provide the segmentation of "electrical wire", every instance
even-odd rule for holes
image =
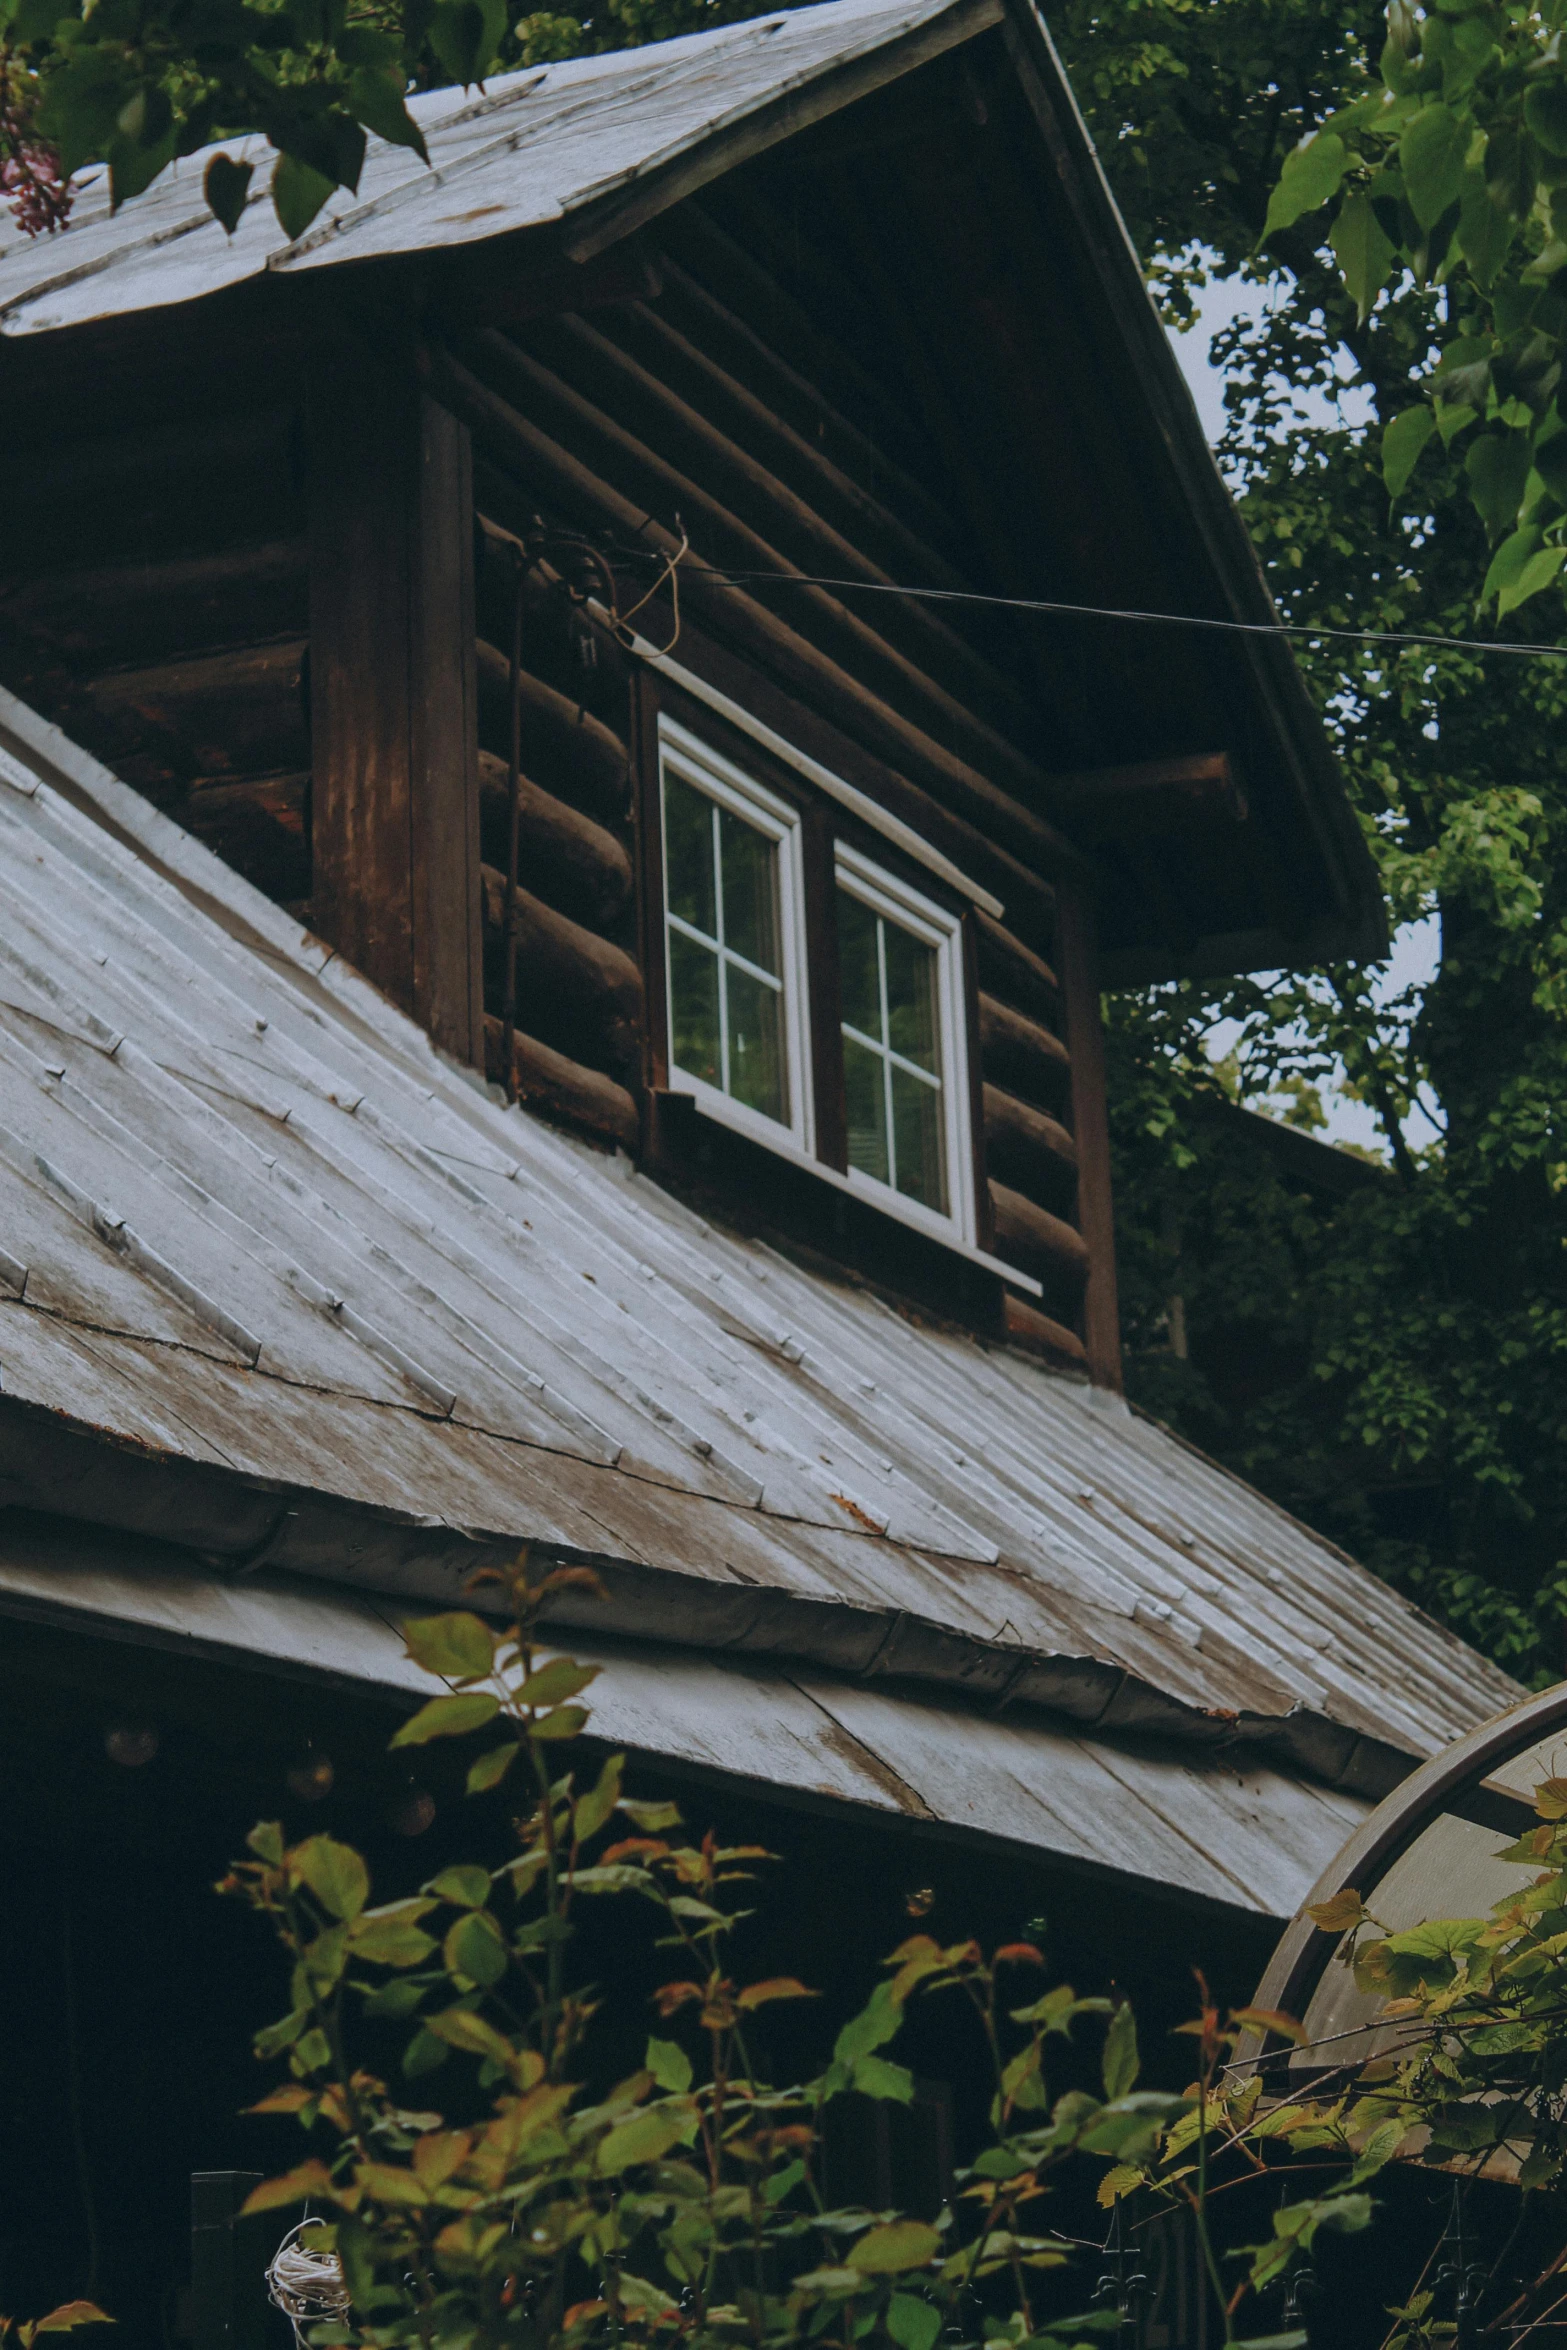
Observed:
[[[1350,629],[1308,623],[1250,622],[1132,608],[1118,608],[1049,599],[1000,596],[976,591],[770,571],[746,571],[706,567],[702,576],[738,586],[811,587],[1047,615],[1066,616],[1266,638],[1343,641],[1371,645],[1505,655],[1513,657],[1567,659],[1567,644],[1531,644],[1507,640],[1471,639],[1438,634]],[[622,550],[625,560],[669,562],[666,556],[651,557],[646,549]],[[657,593],[658,581],[647,594]]]

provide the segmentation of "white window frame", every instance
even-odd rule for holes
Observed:
[[[972,1251],[975,1244],[976,1221],[969,1093],[968,1047],[962,921],[848,845],[840,842],[835,850],[835,885],[935,951],[936,959],[937,1026],[942,1082],[948,1209],[944,1214],[851,1165],[847,1171],[848,1186],[903,1222]]]
[[[771,1148],[814,1160],[814,1115],[805,978],[807,963],[803,864],[803,830],[800,812],[662,712],[658,721],[660,850],[662,871],[661,913],[669,1089],[692,1096],[703,1112]],[[779,950],[783,1003],[783,1041],[790,1114],[788,1123],[767,1116],[677,1064],[674,1051],[665,777],[674,774],[709,800],[741,817],[774,845],[777,853]]]

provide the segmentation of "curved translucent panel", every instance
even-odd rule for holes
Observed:
[[[1535,1872],[1532,1866],[1500,1859],[1505,1840],[1497,1829],[1445,1812],[1432,1821],[1370,1890],[1360,1889],[1379,1926],[1401,1933],[1432,1919],[1475,1916],[1485,1913],[1494,1903],[1527,1886]],[[1398,2027],[1372,2028],[1385,2000],[1382,1995],[1360,1991],[1348,1960],[1353,1936],[1345,1934],[1322,1974],[1302,2019],[1311,2045],[1297,2052],[1295,2065],[1315,2069],[1325,2062],[1362,2061],[1397,2044]]]
[[[1488,1788],[1516,1795],[1532,1806],[1536,1789],[1547,1779],[1567,1776],[1567,1729],[1557,1729],[1527,1745],[1516,1755],[1494,1764],[1487,1773],[1483,1785]]]

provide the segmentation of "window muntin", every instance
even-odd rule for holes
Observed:
[[[948,1212],[943,1070],[940,1049],[939,949],[895,922],[839,878],[837,893],[849,1165],[864,1175],[943,1215]]]
[[[840,967],[840,1007],[850,1183],[876,1195],[906,1219],[968,1242],[973,1238],[973,1195],[968,1136],[961,933],[959,920],[843,844],[837,850],[835,895]]]
[[[660,723],[665,949],[671,1086],[697,1094],[729,1121],[763,1137],[808,1150],[810,1122],[803,1021],[803,911],[798,813],[684,730],[663,718]]]

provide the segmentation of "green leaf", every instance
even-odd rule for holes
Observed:
[[[871,2098],[907,2104],[912,2101],[914,2084],[912,2074],[907,2068],[875,2055],[860,2058],[853,2067],[852,2084],[856,2091]]]
[[[450,1972],[484,1988],[491,1988],[503,1979],[509,1964],[509,1956],[500,1926],[489,1911],[476,1909],[465,1912],[451,1927],[442,1946],[443,1961]]]
[[[392,1748],[423,1744],[436,1738],[462,1735],[494,1719],[501,1703],[494,1695],[476,1692],[432,1698],[400,1727],[390,1742]]]
[[[580,1734],[588,1719],[588,1709],[575,1705],[562,1705],[530,1722],[528,1726],[529,1739],[541,1741],[558,1741],[573,1738]]]
[[[940,2236],[934,2227],[922,2221],[903,2219],[872,2227],[856,2241],[847,2254],[847,2264],[865,2275],[890,2275],[912,2268],[927,2266],[940,2250]]]
[[[630,1818],[635,1826],[644,1834],[655,1835],[682,1824],[678,1805],[668,1801],[644,1802],[621,1797],[618,1808]]]
[[[506,1775],[520,1750],[517,1743],[513,1741],[490,1750],[476,1759],[469,1769],[466,1780],[466,1792],[471,1795],[487,1791],[500,1784]]]
[[[941,2313],[934,2304],[907,2294],[894,2293],[889,2300],[885,2318],[886,2329],[900,2350],[933,2350],[941,2330]]]
[[[573,1812],[573,1834],[579,1845],[597,1834],[613,1815],[619,1801],[621,1776],[624,1766],[624,1755],[612,1755],[606,1759],[594,1787],[576,1801]]]
[[[694,2074],[690,2058],[678,2044],[671,2041],[650,2037],[647,2043],[645,2063],[660,2087],[677,2095],[684,2095],[689,2092]]]
[[[697,2116],[692,2106],[669,2102],[638,2114],[609,2131],[596,2152],[595,2167],[601,2176],[614,2176],[637,2164],[655,2161],[695,2131]]]
[[[279,156],[272,175],[271,192],[275,213],[286,237],[292,241],[303,235],[333,192],[334,182],[293,155],[285,153]],[[415,1742],[400,1735],[392,1744]]]
[[[902,2007],[891,1997],[890,1984],[883,1982],[877,1986],[866,2006],[840,2030],[834,2045],[834,2062],[852,2069],[858,2060],[884,2045],[895,2036],[903,2021]]]
[[[487,1906],[493,1882],[488,1872],[479,1864],[449,1864],[421,1888],[426,1894],[460,1908],[476,1910]]]
[[[263,1861],[273,1866],[279,1866],[283,1861],[285,1846],[282,1828],[278,1822],[257,1823],[246,1838],[247,1847]]]
[[[476,1615],[468,1611],[457,1611],[406,1621],[401,1628],[409,1657],[428,1671],[454,1683],[487,1678],[493,1671],[498,1635]]]
[[[255,2034],[253,2046],[257,2057],[265,2061],[277,2056],[297,2042],[310,2020],[309,2009],[299,2008],[272,2025],[263,2028]]]
[[[1464,462],[1471,496],[1493,543],[1514,529],[1532,458],[1529,437],[1520,431],[1504,429],[1484,433],[1470,444]]]
[[[1135,2017],[1131,2002],[1123,2000],[1116,2008],[1107,2030],[1102,2057],[1102,2076],[1107,2099],[1114,2101],[1127,2095],[1135,2086],[1140,2069]]]
[[[1275,231],[1292,225],[1298,218],[1321,209],[1337,191],[1352,158],[1342,139],[1332,132],[1319,132],[1288,155],[1279,180],[1272,193],[1261,240],[1264,244]]]
[[[288,1857],[290,1868],[334,1917],[347,1922],[358,1917],[368,1901],[370,1886],[369,1870],[358,1851],[322,1833],[293,1848]]]
[[[229,235],[233,234],[243,214],[255,166],[249,162],[234,162],[226,153],[220,152],[212,157],[207,166],[203,181],[204,192],[209,208]]]
[[[1408,203],[1421,227],[1430,229],[1461,195],[1470,131],[1447,106],[1438,101],[1422,108],[1404,130],[1398,149]]]
[[[517,2052],[498,2030],[468,2008],[458,2006],[426,2019],[425,2030],[437,2040],[458,2049],[487,2058],[511,2074],[517,2067]]]
[[[1559,78],[1535,81],[1524,97],[1523,114],[1525,126],[1536,142],[1552,156],[1567,156],[1567,83]]]
[[[401,72],[395,68],[388,70],[362,66],[351,73],[347,89],[348,104],[358,120],[390,145],[411,149],[427,164],[429,159],[423,135],[406,106]]]
[[[536,1711],[543,1711],[579,1694],[598,1677],[600,1668],[581,1664],[570,1657],[560,1656],[550,1660],[521,1684],[518,1694],[519,1702]]]
[[[1381,227],[1368,195],[1356,192],[1345,201],[1335,221],[1329,239],[1349,293],[1356,303],[1359,321],[1363,324],[1387,281],[1395,255],[1394,246]]]
[[[1465,174],[1457,239],[1475,283],[1485,292],[1491,288],[1513,241],[1514,224],[1506,209],[1493,200],[1486,182],[1473,170]]]
[[[1530,598],[1551,586],[1567,561],[1567,547],[1551,546],[1538,549],[1523,565],[1514,578],[1501,589],[1498,599],[1498,618],[1503,618]]]

